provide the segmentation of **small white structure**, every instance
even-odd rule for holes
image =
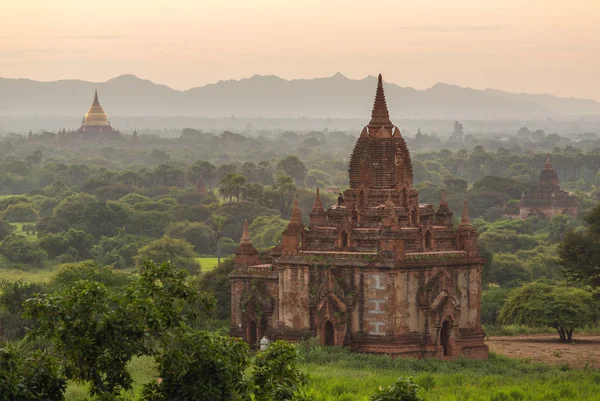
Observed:
[[[265,335],[260,341],[260,350],[263,351],[267,349],[270,342],[270,341]]]

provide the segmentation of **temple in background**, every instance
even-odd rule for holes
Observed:
[[[100,104],[97,91],[95,91],[94,99],[88,111],[83,118],[80,128],[74,131],[68,131],[64,129],[57,133],[56,140],[62,143],[66,142],[81,141],[124,141],[123,135],[111,126],[106,113]],[[136,132],[136,140],[138,139]]]
[[[519,219],[525,219],[534,216],[544,219],[551,219],[554,215],[563,214],[573,217],[577,217],[579,210],[580,204],[576,197],[571,195],[567,192],[560,189],[556,170],[552,166],[549,154],[543,169],[540,174],[538,188],[536,192],[528,195],[522,194],[519,206]]]
[[[236,255],[236,267],[230,276],[231,294],[231,333],[254,345],[265,335],[272,340],[298,341],[310,337],[318,337],[322,345],[345,346],[357,352],[424,357],[432,356],[441,358],[461,356],[487,360],[488,352],[480,322],[481,300],[481,274],[484,261],[479,253],[477,230],[471,225],[466,201],[459,226],[453,227],[451,212],[443,194],[437,210],[432,204],[419,204],[419,194],[413,187],[413,174],[410,154],[400,130],[390,121],[380,74],[370,123],[361,132],[350,159],[349,174],[350,186],[333,206],[325,209],[318,192],[306,227],[296,200],[288,227],[282,234],[282,243],[265,254],[260,254],[251,243],[247,221]]]

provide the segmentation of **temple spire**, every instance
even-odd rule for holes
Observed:
[[[312,211],[315,212],[324,212],[324,208],[322,202],[320,198],[319,188],[316,189],[316,194],[315,201],[313,205]]]
[[[378,77],[378,82],[375,99],[372,112],[372,117],[370,122],[368,125],[370,135],[373,136],[383,127],[390,132],[392,131],[393,125],[389,117],[383,86],[382,76],[380,73]]]
[[[546,163],[545,161],[544,169],[548,170],[552,170],[553,168],[553,167],[550,160],[550,155],[548,152],[547,156]]]
[[[441,196],[440,206],[446,206],[447,204],[446,198],[446,194],[445,189],[442,189]]]
[[[304,227],[299,207],[298,200],[294,200],[293,205],[292,212],[289,224],[288,225],[288,229],[303,229]]]
[[[464,227],[471,226],[471,221],[469,216],[468,207],[468,202],[465,198],[464,203],[463,212],[459,226],[460,227]]]
[[[250,243],[250,239],[248,222],[246,218],[244,221],[243,235],[242,233],[241,242],[242,244],[246,243]]]

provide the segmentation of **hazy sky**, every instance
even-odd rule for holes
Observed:
[[[0,0],[0,77],[23,77],[41,80],[77,78],[94,81],[103,81],[128,72],[181,90],[225,79],[238,79],[257,74],[274,74],[286,78],[309,78],[341,72],[351,78],[361,78],[381,72],[387,81],[420,89],[442,82],[477,88],[494,88],[517,92],[544,93],[600,99],[600,0],[373,0],[369,1],[307,0],[96,0]]]

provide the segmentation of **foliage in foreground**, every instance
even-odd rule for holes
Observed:
[[[42,336],[51,340],[63,361],[66,374],[69,379],[82,380],[90,383],[90,395],[97,395],[106,400],[113,399],[123,391],[132,388],[132,378],[126,367],[134,356],[153,355],[159,350],[160,342],[168,331],[182,326],[188,317],[183,312],[186,304],[194,301],[197,294],[186,282],[184,272],[167,263],[158,265],[147,261],[140,277],[129,285],[124,293],[113,292],[100,282],[82,280],[74,282],[71,287],[55,293],[45,295],[25,301],[26,316],[36,321],[37,326],[32,336]]]
[[[67,382],[55,358],[44,351],[21,349],[16,349],[11,346],[0,347],[0,401],[62,401]]]
[[[417,395],[417,393],[419,386],[413,382],[411,378],[405,378],[399,377],[395,384],[384,387],[380,387],[375,394],[370,397],[369,401],[422,401],[423,399]]]
[[[143,399],[150,401],[185,400],[194,401],[233,400],[243,400],[247,391],[243,375],[249,361],[247,344],[231,337],[203,331],[182,330],[174,334],[163,353],[156,358],[160,371],[160,378],[159,382],[147,384],[143,391]]]

